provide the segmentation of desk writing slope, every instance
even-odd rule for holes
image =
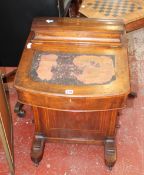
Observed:
[[[15,84],[18,94],[19,101],[23,103],[28,104],[32,107],[35,120],[35,135],[31,152],[31,158],[37,164],[42,158],[44,147],[46,141],[63,141],[71,143],[87,143],[104,144],[105,150],[105,161],[108,166],[112,167],[116,160],[116,150],[115,139],[118,111],[125,107],[125,103],[127,96],[130,91],[127,49],[124,26],[121,21],[113,20],[98,20],[85,18],[81,19],[57,18],[36,18],[33,22],[30,34],[20,62],[15,80]],[[51,21],[48,24],[47,20]]]

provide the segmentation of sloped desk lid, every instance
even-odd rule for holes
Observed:
[[[32,92],[43,93],[51,95],[81,97],[92,97],[109,96],[125,94],[129,93],[130,88],[129,83],[129,74],[127,52],[127,47],[122,44],[121,37],[124,33],[123,24],[116,21],[115,26],[113,21],[105,21],[99,22],[99,20],[83,19],[79,20],[75,19],[60,19],[56,18],[48,19],[54,21],[47,24],[47,18],[42,18],[38,19],[35,19],[32,28],[32,32],[25,47],[17,73],[15,81],[15,88]],[[119,39],[115,42],[103,41],[102,45],[97,39],[101,29],[107,34],[110,32],[109,39],[114,38]],[[76,38],[83,38],[83,36],[79,34],[79,31],[85,33],[84,40]],[[82,28],[85,24],[86,28]],[[113,24],[114,28],[110,28]],[[95,28],[97,32],[93,32]],[[93,36],[93,40],[89,39]],[[58,34],[58,40],[56,37]],[[99,37],[100,40],[103,37]]]
[[[80,54],[60,53],[40,52],[36,52],[34,56],[32,66],[30,72],[30,77],[31,77],[33,81],[42,82],[46,82],[51,84],[64,85],[82,86],[85,85],[101,85],[108,84],[116,79],[115,66],[115,56],[113,55],[107,55],[85,54]]]

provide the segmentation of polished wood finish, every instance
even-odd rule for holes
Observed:
[[[32,105],[35,123],[35,134],[31,154],[31,158],[37,164],[42,158],[44,146],[46,141],[54,141],[74,143],[79,143],[100,144],[105,146],[105,157],[106,163],[109,167],[113,166],[116,160],[116,151],[111,152],[116,134],[116,128],[118,125],[118,112],[125,107],[125,102],[130,91],[128,62],[127,55],[127,48],[124,25],[121,21],[111,20],[100,20],[84,18],[82,19],[78,18],[74,19],[66,18],[38,18],[33,21],[31,32],[28,39],[20,62],[15,80],[15,84],[18,94],[18,98],[21,103]],[[51,83],[52,80],[46,79],[48,72],[44,80],[40,78],[38,70],[41,65],[40,59],[48,60],[57,57],[57,62],[43,62],[46,64],[58,64],[59,54],[68,57],[71,61],[71,55],[73,56],[73,60],[76,61],[87,57],[85,66],[95,63],[96,59],[101,61],[96,63],[98,72],[92,83],[86,85],[85,78],[81,84],[82,85],[57,83]],[[93,78],[92,73],[96,69],[90,66],[90,79]],[[110,80],[105,82],[96,78],[100,76]],[[108,64],[112,66],[107,73],[106,71]],[[108,73],[112,75],[113,78],[108,79],[107,75]],[[48,69],[49,65],[43,67],[48,71]],[[75,75],[75,79],[79,78],[79,74]],[[103,64],[106,65],[105,69],[102,69]],[[106,60],[110,61],[104,64]],[[76,68],[79,70],[79,64]],[[88,62],[90,58],[92,62]],[[82,59],[83,64],[85,63]],[[50,73],[51,76],[52,69]]]
[[[104,147],[105,161],[106,165],[110,168],[110,171],[114,165],[116,161],[116,154],[117,156],[116,152],[116,148],[115,141],[113,138],[108,138],[105,140]]]
[[[120,19],[124,21],[126,27],[126,31],[129,32],[144,27],[144,10],[143,5],[144,7],[144,2],[142,1],[132,0],[128,0],[127,2],[124,0],[118,1],[120,2],[116,1],[101,0],[96,2],[95,0],[83,0],[79,9],[80,10],[76,10],[81,14],[73,16],[76,17],[86,17],[90,18],[109,19]],[[77,14],[78,12],[77,13],[73,13],[73,14]],[[118,2],[118,6],[117,4]]]
[[[106,111],[88,112],[82,111],[84,112],[74,111],[69,111],[51,110],[42,108],[34,107],[33,106],[33,110],[35,118],[35,126],[36,130],[38,133],[42,133],[47,136],[53,138],[70,138],[74,140],[82,139],[82,138],[87,141],[91,140],[100,139],[106,139],[104,138],[108,136],[107,135],[112,137],[115,136],[115,129],[117,121],[117,110]]]
[[[43,135],[42,134],[38,134],[34,136],[33,142],[31,150],[31,159],[37,166],[41,160],[43,156],[45,144],[45,139]]]
[[[144,18],[128,23],[127,25],[126,23],[126,30],[127,32],[131,32],[131,31],[139,29],[144,27]]]

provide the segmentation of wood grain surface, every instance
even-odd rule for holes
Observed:
[[[123,20],[126,26],[126,31],[128,32],[144,27],[144,1],[142,0],[120,0],[122,1],[117,0],[113,1],[109,0],[83,0],[81,5],[79,9],[80,14],[79,17],[84,17],[102,19],[114,19]]]
[[[18,94],[18,100],[22,103],[31,105],[33,110],[35,123],[35,134],[31,151],[31,159],[37,164],[42,158],[45,141],[63,141],[81,143],[94,143],[99,142],[105,146],[105,157],[107,166],[112,167],[116,160],[116,152],[115,141],[116,127],[118,120],[118,111],[125,107],[125,102],[130,91],[129,72],[127,53],[127,47],[125,35],[125,30],[122,21],[112,20],[100,20],[84,18],[82,19],[78,18],[73,19],[67,18],[36,18],[33,23],[31,31],[19,65],[15,80],[15,84]],[[73,83],[74,79],[69,79],[70,73],[74,73],[69,70],[73,68],[76,66],[80,73],[75,75],[76,80],[81,80],[81,84]],[[99,63],[99,70],[94,67],[94,62]],[[91,60],[93,65],[88,66]],[[89,79],[87,75],[93,75],[89,77]],[[112,154],[108,154],[112,151]]]

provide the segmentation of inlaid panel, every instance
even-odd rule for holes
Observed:
[[[65,111],[51,110],[37,107],[33,107],[34,117],[35,117],[36,129],[37,132],[43,133],[48,137],[72,138],[76,138],[95,139],[96,137],[100,137],[104,138],[106,135],[110,136],[114,136],[115,132],[115,128],[117,117],[117,110],[106,111],[88,112],[81,112]]]
[[[107,84],[116,79],[115,70],[115,56],[113,55],[106,55],[84,54],[74,54],[58,53],[60,54],[52,53],[47,53],[43,52],[45,53],[36,53],[33,59],[33,62],[31,70],[30,75],[34,81],[45,82],[52,83],[52,84],[73,85],[86,85]]]

